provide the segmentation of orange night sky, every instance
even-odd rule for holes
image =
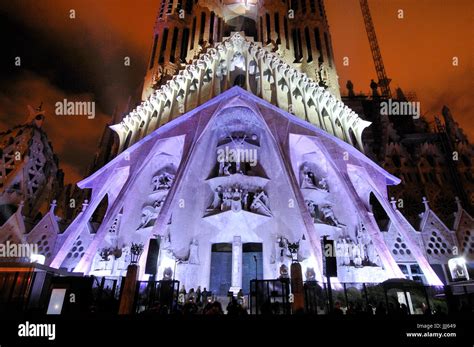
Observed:
[[[45,128],[66,174],[66,182],[76,182],[82,178],[96,150],[103,128],[116,106],[123,107],[129,95],[136,92],[144,76],[151,44],[152,30],[159,2],[155,0],[24,0],[0,4],[0,18],[6,40],[2,47],[0,79],[0,132],[27,119],[26,105],[37,106],[42,100],[46,111]],[[422,112],[429,119],[440,113],[442,105],[448,105],[456,119],[470,139],[474,140],[474,123],[471,119],[474,102],[472,96],[473,84],[474,2],[470,0],[368,0],[387,73],[392,80],[392,90],[399,85],[405,92],[415,92],[421,104]],[[358,0],[325,0],[340,84],[344,95],[346,80],[351,79],[357,91],[368,93],[370,80],[376,77]],[[96,100],[96,118],[89,121],[86,117],[54,116],[54,104],[65,98],[72,100]],[[22,65],[15,68],[13,59],[17,56],[22,57]],[[127,67],[123,65],[124,57],[131,57],[131,66]],[[459,57],[459,67],[451,65],[453,56]],[[76,19],[69,19],[70,8],[76,10]],[[343,66],[342,61],[345,56],[349,57],[350,66]],[[397,19],[398,9],[404,10],[404,19]]]

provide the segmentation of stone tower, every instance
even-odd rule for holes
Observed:
[[[24,203],[22,214],[27,217],[35,218],[37,213],[46,213],[49,209],[49,204],[63,187],[63,172],[58,169],[58,160],[48,139],[42,127],[45,117],[44,112],[40,108],[34,109],[29,107],[30,114],[26,123],[16,126],[9,130],[0,134],[0,206],[1,210],[0,215],[0,226],[16,209],[16,205],[23,201]],[[9,206],[15,206],[14,210]]]
[[[231,32],[240,32],[271,51],[276,53],[287,63],[317,82],[320,86],[328,88],[334,96],[340,97],[329,28],[323,0],[213,0],[161,0],[158,7],[158,13],[154,28],[151,51],[141,100],[146,100],[153,90],[169,79],[187,63],[201,53],[205,53],[210,46],[230,36]],[[235,84],[244,84],[244,80],[237,80]]]

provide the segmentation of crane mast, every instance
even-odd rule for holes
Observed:
[[[391,93],[389,85],[391,80],[387,78],[383,62],[374,27],[367,0],[360,0],[360,4],[364,21],[367,34],[374,62],[378,80],[378,83],[382,93],[382,97],[387,98],[391,98]]]

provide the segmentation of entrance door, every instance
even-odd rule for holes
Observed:
[[[263,279],[263,266],[262,243],[244,243],[242,249],[243,253],[242,262],[242,289],[244,294],[248,294],[250,290],[250,281],[254,279]]]
[[[212,245],[211,256],[210,290],[211,290],[213,294],[220,296],[226,296],[231,286],[232,268],[232,243],[217,243]]]

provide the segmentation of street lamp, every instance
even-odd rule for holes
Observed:
[[[450,270],[452,279],[454,281],[465,281],[469,280],[469,275],[466,264],[466,260],[462,257],[456,257],[458,258],[453,258],[448,260],[448,266]]]
[[[140,243],[132,243],[131,246],[131,260],[130,264],[132,265],[136,265],[138,262],[143,251],[144,247],[144,245]]]

